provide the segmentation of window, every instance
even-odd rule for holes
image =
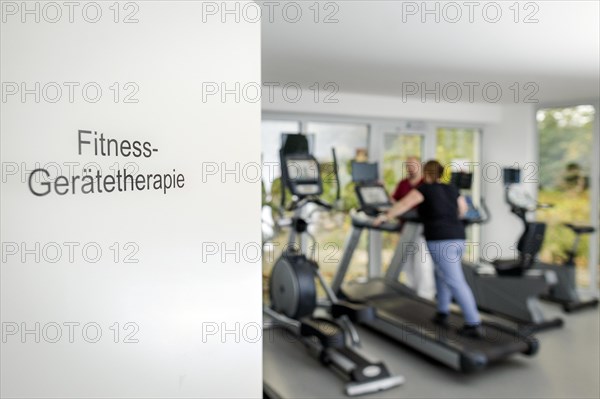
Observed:
[[[315,249],[316,259],[324,276],[328,281],[332,280],[342,256],[345,240],[351,229],[351,223],[348,214],[351,209],[357,206],[357,201],[351,179],[351,162],[356,156],[357,150],[366,150],[368,146],[369,126],[364,124],[346,123],[308,122],[304,131],[315,135],[315,155],[325,171],[331,171],[333,159],[332,154],[332,147],[335,148],[341,189],[341,199],[338,205],[341,212],[321,212],[313,216],[311,231],[317,242]],[[324,172],[324,191],[323,200],[333,203],[336,199],[336,184],[330,172]],[[349,269],[349,277],[352,277],[354,264],[367,257],[366,239],[364,237],[356,251]]]
[[[549,108],[539,110],[537,114],[539,141],[539,181],[538,202],[553,204],[553,208],[537,211],[537,219],[547,223],[546,235],[540,255],[542,261],[550,263],[564,263],[565,253],[572,244],[575,235],[562,224],[568,222],[577,222],[587,224],[591,223],[591,199],[590,184],[593,150],[593,134],[595,114],[595,108],[589,104],[565,108]],[[590,246],[589,235],[584,235],[581,239],[576,259],[578,285],[590,287],[590,267],[589,262]]]

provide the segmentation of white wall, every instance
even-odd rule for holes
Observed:
[[[20,95],[7,95],[0,103],[2,178],[0,209],[2,252],[0,275],[0,320],[2,328],[0,367],[0,397],[37,398],[141,398],[260,397],[262,392],[261,343],[262,304],[260,250],[260,184],[247,179],[203,172],[203,165],[250,165],[260,163],[260,105],[202,99],[202,82],[256,81],[260,78],[260,24],[223,22],[217,17],[202,22],[202,2],[183,2],[175,6],[162,2],[137,2],[139,23],[114,23],[113,3],[98,2],[100,21],[91,24],[79,16],[70,24],[65,6],[59,23],[36,22],[31,15],[24,23],[19,15],[7,16],[0,37],[2,82],[35,91],[22,99]],[[77,177],[79,183],[89,169],[113,176],[129,162],[128,173],[140,176],[183,173],[186,184],[165,193],[156,188],[156,177],[146,190],[108,191],[85,194],[80,183],[67,194],[33,195],[26,179],[36,167],[48,169],[52,180],[57,174]],[[119,154],[95,155],[92,143],[78,152],[78,130],[93,130],[111,139],[149,142],[156,151],[148,157]],[[123,86],[132,80],[139,88],[134,102],[113,98],[114,81]],[[54,91],[36,95],[35,81],[65,87],[61,97]],[[90,81],[101,87],[103,95],[90,90],[97,102],[83,100],[82,87]],[[256,252],[244,254],[237,248],[255,243]],[[63,82],[79,85],[71,98]],[[32,182],[37,193],[44,191],[41,180]],[[234,230],[229,222],[232,209],[236,211]]]
[[[327,93],[320,92],[319,101],[315,101],[314,91],[304,89],[300,98],[297,102],[286,101],[285,96],[280,88],[275,90],[271,95],[264,89],[262,99],[262,112],[301,113],[323,115],[333,115],[341,117],[354,117],[369,118],[433,120],[448,122],[467,122],[473,124],[480,124],[499,123],[502,119],[502,106],[498,104],[474,103],[453,103],[435,102],[433,97],[424,102],[410,98],[405,101],[400,97],[377,96],[351,93],[336,93],[331,98],[339,101],[335,103],[324,102],[324,98]],[[291,93],[287,98],[294,97]]]
[[[488,125],[484,130],[482,141],[482,161],[483,183],[482,192],[491,211],[491,217],[490,222],[482,227],[481,241],[483,246],[487,243],[496,243],[502,251],[503,257],[511,257],[516,255],[514,245],[523,229],[522,224],[517,217],[511,214],[509,208],[504,199],[504,190],[501,177],[496,174],[499,168],[510,166],[518,166],[525,169],[522,176],[527,175],[529,181],[535,181],[537,174],[537,137],[534,104],[510,104],[502,106],[502,117],[498,123]],[[531,194],[535,195],[538,185],[532,182],[523,184]],[[489,247],[488,256],[495,257],[493,247]]]

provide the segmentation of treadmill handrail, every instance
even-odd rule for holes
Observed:
[[[367,215],[367,214],[359,212],[351,212],[350,216],[351,216],[352,225],[359,228],[364,228],[372,230],[379,230],[391,232],[396,232],[400,231],[402,227],[402,223],[398,222],[390,221],[383,223],[377,226],[372,225],[376,218]]]

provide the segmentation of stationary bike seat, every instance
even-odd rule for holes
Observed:
[[[579,234],[587,234],[592,233],[596,230],[593,226],[585,225],[577,225],[569,223],[565,223],[564,225],[572,230],[574,233]]]

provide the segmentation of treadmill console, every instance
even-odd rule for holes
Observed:
[[[453,172],[451,176],[450,184],[455,186],[460,190],[470,190],[472,186],[473,178],[473,173],[457,172]]]
[[[352,161],[351,166],[352,181],[358,184],[364,184],[373,183],[378,181],[378,163],[372,163]]]
[[[384,186],[380,184],[371,184],[367,185],[356,185],[356,191],[362,211],[369,215],[374,216],[388,210],[392,205],[387,192]]]

